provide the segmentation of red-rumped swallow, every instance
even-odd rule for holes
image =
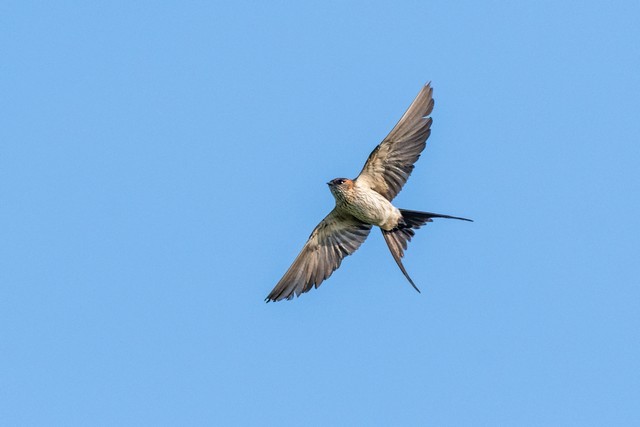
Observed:
[[[420,292],[406,271],[401,261],[408,244],[418,228],[435,218],[446,218],[472,221],[465,218],[396,208],[391,202],[407,181],[428,139],[432,122],[430,115],[434,106],[431,87],[428,83],[422,89],[399,121],[387,136],[371,153],[358,177],[354,179],[336,178],[327,183],[336,203],[335,208],[316,226],[302,250],[291,266],[267,297],[266,302],[292,298],[317,287],[339,267],[343,258],[355,252],[365,240],[374,224],[380,228],[393,257],[404,275],[415,289]]]

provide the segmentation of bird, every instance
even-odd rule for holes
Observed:
[[[292,299],[321,285],[341,264],[345,257],[353,254],[367,238],[373,226],[379,227],[393,258],[403,274],[416,291],[421,292],[407,272],[401,261],[408,244],[417,229],[436,218],[442,218],[473,221],[467,218],[397,208],[391,203],[407,181],[430,136],[432,121],[431,115],[434,105],[432,83],[424,84],[418,94],[392,130],[371,153],[356,179],[336,178],[328,182],[329,189],[335,199],[335,207],[314,229],[296,259],[266,298],[266,302]]]

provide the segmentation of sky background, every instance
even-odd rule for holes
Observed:
[[[634,1],[342,2],[33,2],[20,0],[0,4],[0,425],[454,425],[640,425],[640,4]],[[405,256],[405,266],[423,293],[416,293],[398,270],[378,231],[323,285],[293,301],[265,304],[263,300],[286,270],[315,226],[335,204],[325,182],[336,177],[356,177],[371,150],[385,137],[426,81],[434,86],[433,132],[412,176],[394,203],[399,207],[474,218],[474,223],[438,220],[418,232]]]

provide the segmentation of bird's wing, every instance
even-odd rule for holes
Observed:
[[[371,225],[363,223],[347,213],[342,213],[335,209],[324,218],[313,231],[302,250],[289,269],[267,297],[266,301],[278,301],[284,299],[290,299],[303,293],[307,292],[315,286],[316,288],[339,267],[344,257],[350,255],[357,250],[367,237],[371,229]]]
[[[429,83],[423,87],[408,109],[388,135],[371,153],[357,179],[361,183],[378,192],[389,200],[393,199],[400,191],[410,175],[418,158],[426,145],[426,141],[429,137],[432,120],[429,116],[433,109],[434,103],[432,96],[432,89]]]

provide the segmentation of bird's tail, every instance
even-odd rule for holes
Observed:
[[[415,230],[428,222],[432,222],[432,218],[440,218],[455,219],[467,221],[472,221],[472,220],[464,218],[426,212],[399,209],[402,215],[402,219],[396,228],[388,231],[382,229],[382,233],[394,259],[402,272],[416,291],[420,292],[408,274],[401,261],[408,244],[408,243],[415,234]]]

